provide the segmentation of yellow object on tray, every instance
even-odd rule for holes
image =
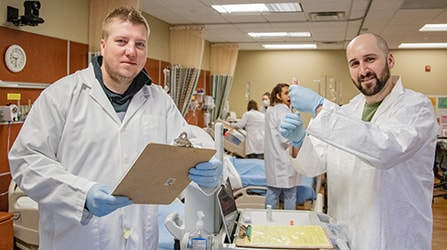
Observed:
[[[242,239],[239,238],[236,243],[237,246],[264,248],[283,248],[306,249],[332,249],[333,247],[327,234],[322,227],[317,225],[295,226],[260,225],[251,225],[251,232],[250,239],[246,237]]]

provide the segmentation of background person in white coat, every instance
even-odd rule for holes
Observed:
[[[170,144],[182,131],[188,131],[187,124],[172,100],[160,86],[152,84],[151,80],[143,68],[147,58],[147,40],[149,33],[149,26],[141,13],[132,8],[124,7],[113,10],[103,22],[103,33],[100,45],[102,56],[95,58],[88,68],[77,72],[61,79],[44,90],[33,106],[9,154],[11,173],[14,180],[29,197],[38,202],[40,214],[39,231],[39,239],[40,249],[50,250],[69,249],[158,249],[158,230],[157,205],[135,205],[126,197],[118,197],[110,195],[110,188],[117,184],[139,154],[149,142],[164,143]],[[213,160],[198,165],[190,170],[190,178],[203,187],[212,187],[218,184],[221,171],[221,161]],[[158,192],[149,186],[141,186],[148,192]]]
[[[370,250],[408,249],[417,250],[431,249],[432,239],[432,212],[431,208],[434,177],[433,166],[438,128],[432,105],[426,96],[403,87],[401,77],[391,75],[390,70],[395,64],[394,58],[383,38],[373,34],[362,34],[353,39],[348,45],[346,54],[352,80],[361,93],[353,98],[349,103],[340,107],[336,104],[324,99],[312,90],[299,86],[292,86],[290,92],[293,107],[301,111],[314,113],[314,117],[307,129],[308,136],[305,136],[304,125],[299,116],[287,116],[281,126],[281,134],[293,141],[300,141],[305,138],[296,159],[291,160],[299,172],[309,176],[315,176],[327,171],[328,195],[328,212],[346,231],[351,249]]]
[[[266,195],[265,206],[270,205],[276,209],[280,196],[284,199],[284,209],[292,210],[296,210],[296,186],[301,185],[301,177],[292,166],[289,158],[293,148],[288,139],[284,138],[279,132],[281,120],[287,115],[291,113],[290,106],[289,90],[289,85],[285,83],[278,83],[271,92],[272,104],[267,110],[265,117],[266,121],[265,126],[265,149],[264,153],[265,161],[266,185],[268,189]]]
[[[258,110],[258,106],[255,100],[250,100],[247,105],[247,112],[244,113],[239,121],[235,124],[233,126],[237,128],[246,130],[247,134],[245,144],[245,152],[247,158],[251,158],[264,159],[264,146],[265,124],[265,115]]]
[[[265,92],[262,96],[262,105],[260,109],[261,112],[264,113],[265,113],[268,108],[272,103],[271,102],[271,93],[269,92]]]

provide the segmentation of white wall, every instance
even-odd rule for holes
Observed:
[[[41,6],[39,12],[39,16],[44,19],[44,23],[37,26],[14,26],[14,24],[7,22],[7,5],[19,9],[19,16],[24,15],[24,8],[23,4],[26,0],[2,0],[0,3],[0,25],[3,26],[37,34],[73,41],[85,44],[88,44],[88,40],[89,0],[40,0]]]
[[[396,74],[400,74],[406,87],[410,88],[428,95],[447,95],[447,49],[442,50],[398,50],[392,51],[396,61],[396,64],[392,72]],[[425,72],[425,65],[431,65],[431,72]]]
[[[276,83],[283,82],[290,84],[292,77],[296,77],[302,85],[318,91],[318,84],[314,80],[324,81],[324,76],[331,76],[342,85],[341,98],[341,103],[345,103],[358,93],[350,78],[345,55],[345,51],[339,50],[316,51],[310,50],[306,51],[240,51],[237,64],[233,83],[229,98],[231,110],[235,111],[240,117],[246,110],[247,101],[245,97],[246,83],[251,81],[250,98],[256,100],[260,105],[262,94],[266,91],[270,92]],[[396,64],[391,74],[399,75],[403,77],[404,86],[429,95],[447,95],[447,72],[446,68],[447,62],[447,50],[396,50],[392,52],[396,60]],[[424,72],[425,65],[431,65],[431,72]],[[309,116],[304,116],[305,120],[309,120]]]

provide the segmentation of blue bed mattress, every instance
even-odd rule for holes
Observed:
[[[230,161],[233,165],[241,177],[242,187],[251,186],[266,186],[266,180],[265,171],[264,160],[258,159],[250,159],[231,157]],[[301,185],[297,187],[297,204],[302,204],[308,200],[315,200],[316,198],[315,190],[313,188],[314,180],[315,178],[311,177],[303,176]]]

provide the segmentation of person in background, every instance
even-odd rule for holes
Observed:
[[[272,105],[271,100],[271,96],[270,92],[265,92],[262,96],[262,105],[260,109],[261,112],[265,113],[269,106]]]
[[[279,130],[281,121],[286,115],[291,113],[289,93],[289,85],[285,83],[278,83],[273,89],[271,93],[272,101],[272,106],[268,108],[265,117],[265,140],[264,145],[265,169],[267,185],[267,189],[265,205],[270,205],[276,209],[280,196],[284,199],[284,209],[292,210],[296,210],[296,186],[301,185],[301,177],[292,166],[289,157],[292,153],[293,148],[289,141],[281,135]]]
[[[265,115],[258,110],[258,106],[255,100],[250,100],[247,105],[247,112],[244,113],[241,118],[237,123],[233,125],[236,128],[243,129],[247,131],[247,136],[245,143],[245,152],[247,158],[253,158],[264,159],[264,155]]]
[[[374,34],[361,34],[353,39],[348,45],[346,52],[349,70],[353,83],[361,93],[353,98],[348,104],[341,106],[324,99],[314,91],[301,86],[291,86],[290,93],[293,107],[300,111],[312,113],[314,117],[307,129],[307,136],[300,116],[288,115],[281,124],[281,134],[298,144],[303,142],[296,159],[292,159],[293,165],[299,172],[308,176],[315,176],[326,172],[328,187],[328,214],[346,230],[350,249],[374,250],[405,249],[423,250],[432,248],[432,224],[433,166],[438,128],[432,105],[428,98],[422,94],[403,87],[402,80],[399,76],[392,76],[390,70],[395,66],[395,60],[384,38]]]
[[[55,249],[158,249],[158,222],[156,205],[133,204],[127,197],[110,195],[111,189],[118,183],[140,153],[149,142],[170,144],[184,131],[189,131],[186,122],[172,100],[161,87],[152,83],[144,67],[147,59],[147,42],[150,30],[146,20],[135,8],[121,7],[113,10],[107,15],[103,23],[100,45],[101,56],[94,58],[87,68],[60,79],[43,91],[34,104],[9,154],[11,173],[14,181],[29,197],[38,202],[40,215],[39,230],[39,248],[48,250]],[[218,185],[222,168],[221,161],[213,159],[191,167],[189,177],[203,188],[211,188]],[[158,192],[149,186],[141,186],[148,192]]]

